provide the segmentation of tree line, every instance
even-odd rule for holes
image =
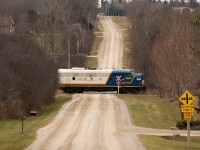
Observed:
[[[158,89],[163,90],[167,92],[174,92],[176,96],[180,96],[186,89],[190,90],[196,94],[199,94],[200,84],[200,63],[197,56],[198,52],[193,49],[200,49],[200,31],[198,27],[194,23],[194,12],[189,9],[175,9],[169,5],[165,5],[161,3],[154,3],[147,1],[132,1],[127,8],[127,13],[132,25],[131,38],[132,47],[131,48],[132,62],[131,66],[140,72],[143,72],[146,77],[147,85],[149,89]]]
[[[71,67],[84,65],[86,58],[85,56],[90,52],[94,36],[94,30],[95,26],[94,23],[96,19],[98,7],[98,0],[19,0],[15,1],[11,0],[0,0],[0,16],[10,16],[13,18],[15,30],[14,34],[10,35],[6,35],[0,34],[0,68],[1,72],[0,77],[0,119],[12,118],[16,118],[20,116],[24,113],[27,113],[31,110],[40,110],[42,106],[52,103],[54,100],[54,96],[58,85],[57,68],[67,68],[68,64],[68,55],[70,50],[71,56]]]
[[[130,3],[124,0],[110,0],[112,1],[105,0],[101,0],[101,12],[108,16],[126,16],[127,12],[127,7]],[[195,0],[191,0],[186,3],[184,0],[178,1],[171,0],[169,1],[166,0],[162,2],[161,0],[155,1],[157,0],[146,0],[150,3],[157,3],[167,5],[171,7],[179,8],[183,7],[194,8],[198,8],[200,6],[198,2]]]
[[[112,0],[110,3],[106,0],[101,0],[101,10],[105,15],[110,16],[125,16],[126,14],[126,10],[127,2],[122,0]]]

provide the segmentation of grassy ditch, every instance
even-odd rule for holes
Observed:
[[[161,137],[155,136],[139,135],[140,140],[142,141],[147,150],[189,150],[189,148],[187,148],[187,137],[182,137],[174,139],[171,137]],[[200,138],[198,137],[191,137],[191,149],[196,149],[194,150],[200,149]]]
[[[158,97],[154,96],[133,95],[125,95],[121,94],[123,95],[119,95],[119,98],[123,99],[127,106],[133,123],[140,127],[157,128],[169,129],[170,127],[174,127],[176,126],[176,122],[180,120],[181,116],[180,115],[179,109],[178,102],[170,102],[169,103],[167,99],[162,99]]]
[[[12,149],[19,150],[23,149],[26,147],[34,141],[36,137],[36,131],[40,128],[48,124],[55,116],[62,105],[70,100],[71,100],[71,96],[68,96],[64,95],[62,96],[57,96],[56,98],[56,102],[53,104],[47,107],[43,108],[43,110],[36,117],[32,117],[28,116],[24,117],[24,132],[22,135],[22,123],[21,119],[17,120],[12,120],[0,121],[0,149],[3,150],[14,150]]]

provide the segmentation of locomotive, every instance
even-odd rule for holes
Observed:
[[[105,91],[117,91],[119,87],[119,92],[122,93],[138,93],[145,90],[146,85],[145,82],[144,77],[142,73],[138,73],[133,69],[93,69],[77,68],[73,68],[71,69],[58,69],[59,81],[59,87],[66,93],[81,93],[85,91],[100,91],[98,92]]]

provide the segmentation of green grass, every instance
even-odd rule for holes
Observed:
[[[154,96],[133,95],[125,95],[121,94],[123,95],[119,95],[119,98],[123,99],[127,106],[132,120],[133,124],[136,124],[138,126],[152,128],[158,128],[169,129],[170,127],[174,127],[176,126],[176,122],[180,120],[181,118],[179,110],[178,102],[170,102],[169,103],[167,99],[162,99],[158,97]]]
[[[97,68],[98,66],[98,59],[95,57],[89,57],[87,58],[87,62],[86,66],[90,68]]]
[[[90,54],[92,56],[97,56],[98,54],[98,50],[101,43],[103,39],[103,37],[102,36],[98,36],[96,35],[94,42],[92,46],[92,50]]]
[[[58,111],[64,103],[68,102],[71,98],[71,96],[57,96],[56,98],[56,102],[53,104],[49,106],[42,109],[41,113],[37,114],[39,115],[35,117],[24,117],[24,133],[22,134],[21,135],[22,123],[21,119],[15,120],[11,120],[1,121],[0,124],[0,149],[3,150],[11,150],[15,149],[16,150],[20,150],[24,148],[30,144],[35,140],[36,136],[36,131],[40,128],[48,124],[54,118]]]
[[[102,37],[103,36],[102,32],[95,32],[95,36],[98,37]]]
[[[140,140],[142,141],[147,150],[189,150],[188,146],[187,145],[187,137],[182,137],[175,139],[174,139],[171,137],[161,137],[155,136],[139,135]],[[200,138],[198,137],[191,137],[191,149],[195,150],[200,149]]]

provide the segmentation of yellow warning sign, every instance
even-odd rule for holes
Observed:
[[[195,99],[193,95],[192,95],[187,89],[179,99],[184,105],[190,105],[194,100]]]
[[[191,120],[192,118],[192,113],[184,113],[184,120]]]
[[[194,112],[194,105],[181,105],[181,112],[190,113]]]

